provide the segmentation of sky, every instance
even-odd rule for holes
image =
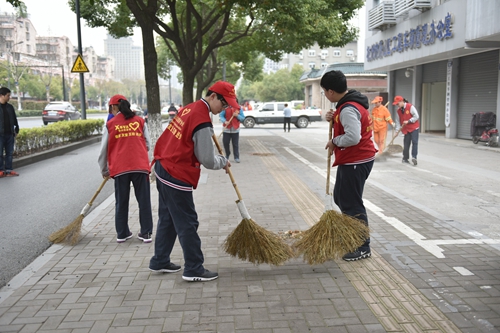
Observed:
[[[71,41],[74,47],[78,47],[77,23],[76,14],[69,9],[68,0],[23,0],[27,7],[29,18],[36,30],[38,36],[67,36]],[[92,46],[98,55],[104,55],[104,43],[107,33],[105,28],[91,28],[86,25],[82,18],[80,22],[81,29],[82,47]],[[15,13],[14,8],[5,0],[0,0],[0,13]],[[135,28],[134,45],[141,46],[142,42],[140,30]]]

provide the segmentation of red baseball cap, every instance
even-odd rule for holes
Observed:
[[[394,99],[393,105],[397,105],[398,103],[403,101],[404,100],[402,96],[395,96]]]
[[[120,102],[120,100],[127,100],[125,96],[121,95],[118,94],[111,97],[108,104],[111,105],[118,105]]]
[[[219,94],[223,96],[227,103],[232,107],[237,109],[241,109],[236,99],[236,95],[235,90],[233,85],[228,82],[224,81],[218,81],[210,87],[209,90]]]
[[[384,99],[380,96],[378,96],[374,98],[371,102],[373,104],[380,102],[380,104],[383,100]]]

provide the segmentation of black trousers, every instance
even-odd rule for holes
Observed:
[[[337,169],[336,180],[333,193],[334,197],[334,201],[341,211],[343,213],[363,221],[368,227],[368,220],[366,210],[364,206],[362,197],[365,183],[370,173],[374,163],[374,161],[353,165],[339,165]],[[365,250],[369,249],[370,239],[369,237],[361,247],[361,250]]]
[[[149,175],[145,173],[135,172],[133,173],[127,173],[114,178],[115,192],[115,225],[117,234],[117,238],[123,239],[129,236],[130,232],[128,221],[130,190],[130,183],[133,184],[135,194],[139,207],[139,220],[141,229],[139,233],[143,234],[152,233],[153,231],[152,210],[151,205],[150,188]]]
[[[223,143],[226,157],[227,159],[231,155],[230,142],[232,142],[232,145],[235,159],[239,159],[239,132],[233,133],[229,133],[223,132]]]
[[[291,117],[284,117],[284,121],[283,125],[284,131],[286,131],[286,127],[288,123],[288,132],[290,132]]]
[[[404,161],[409,159],[409,155],[410,145],[410,143],[412,147],[411,154],[412,158],[417,158],[418,150],[419,129],[417,129],[404,135],[404,140],[403,157]]]
[[[195,276],[203,273],[205,269],[203,265],[204,261],[204,257],[201,248],[201,240],[197,232],[199,224],[198,217],[195,207],[191,185],[183,182],[173,177],[161,166],[160,162],[156,161],[155,170],[157,177],[156,183],[159,194],[158,221],[155,242],[155,252],[150,261],[150,268],[154,269],[158,269],[170,263],[170,255],[176,240],[178,238],[183,251],[184,259],[184,276]]]

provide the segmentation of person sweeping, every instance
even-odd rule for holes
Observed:
[[[114,117],[107,122],[104,129],[98,161],[103,178],[110,177],[114,179],[115,195],[115,226],[117,234],[116,243],[123,243],[133,237],[128,224],[129,214],[130,183],[133,184],[134,191],[139,207],[139,214],[140,230],[136,237],[145,243],[152,242],[153,225],[150,194],[149,165],[148,151],[150,146],[150,141],[148,128],[144,120],[133,112],[127,99],[122,95],[113,95],[109,102]]]
[[[377,144],[380,155],[384,152],[386,139],[387,135],[387,123],[389,123],[394,127],[396,126],[394,121],[393,121],[389,111],[382,103],[384,99],[380,96],[377,96],[370,102],[375,105],[371,115],[373,123],[373,131],[375,143]]]
[[[372,140],[372,122],[368,110],[369,105],[367,97],[355,90],[348,90],[346,76],[340,71],[333,70],[324,74],[321,79],[320,84],[324,91],[324,95],[330,102],[337,103],[336,110],[331,110],[326,113],[326,121],[333,121],[333,139],[327,142],[325,149],[335,156],[333,167],[337,166],[336,180],[333,193],[335,203],[344,214],[360,220],[368,227],[368,219],[362,197],[365,183],[372,169],[377,151]],[[344,261],[352,261],[367,258],[371,256],[369,235],[364,243],[357,249],[343,256]]]
[[[210,87],[205,97],[193,103],[186,105],[169,124],[156,143],[153,161],[159,198],[158,220],[154,254],[150,261],[149,268],[152,272],[173,273],[181,270],[181,266],[172,263],[170,256],[177,237],[182,248],[184,257],[184,269],[182,277],[185,281],[196,282],[210,281],[218,278],[218,273],[205,268],[200,238],[197,232],[199,222],[193,199],[193,190],[197,187],[201,172],[201,166],[213,170],[228,169],[231,165],[225,156],[215,154],[212,139],[214,132],[211,120],[210,113],[216,115],[229,106],[239,109],[233,84],[224,81],[219,81]]]

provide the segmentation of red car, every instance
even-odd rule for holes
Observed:
[[[42,120],[45,126],[50,122],[54,122],[68,120],[76,120],[81,119],[81,113],[72,105],[68,102],[60,101],[49,102],[42,112]]]

